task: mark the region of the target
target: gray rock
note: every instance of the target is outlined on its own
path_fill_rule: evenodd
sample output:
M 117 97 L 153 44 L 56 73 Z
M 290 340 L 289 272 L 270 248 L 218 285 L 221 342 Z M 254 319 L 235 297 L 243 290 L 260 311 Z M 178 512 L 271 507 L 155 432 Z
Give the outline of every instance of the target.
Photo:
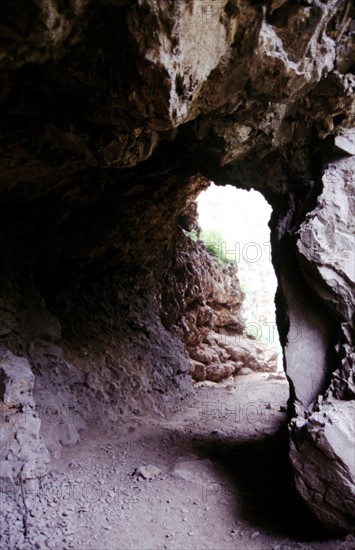
M 16 356 L 6 349 L 1 349 L 0 354 L 0 373 L 2 405 L 2 413 L 0 429 L 1 433 L 0 464 L 0 480 L 4 487 L 11 488 L 13 484 L 18 485 L 18 477 L 21 473 L 22 480 L 40 478 L 47 472 L 49 460 L 49 454 L 40 435 L 40 420 L 36 412 L 35 404 L 32 393 L 34 384 L 34 376 L 27 360 Z
M 245 375 L 252 374 L 253 370 L 248 367 L 243 367 L 239 369 L 237 373 L 239 374 L 237 375 Z
M 17 357 L 11 354 L 8 350 L 2 349 L 0 352 L 0 398 L 4 404 L 10 407 L 15 407 L 21 405 L 34 404 L 32 394 L 34 386 L 34 376 L 29 366 L 28 361 L 24 358 Z
M 355 430 L 355 405 L 353 401 L 341 401 L 329 399 L 306 419 L 296 419 L 291 422 L 292 436 L 290 454 L 291 462 L 294 469 L 297 488 L 308 504 L 319 518 L 321 522 L 325 524 L 334 532 L 352 531 L 355 520 L 355 465 L 354 452 Z
M 355 132 L 352 128 L 348 133 L 344 135 L 344 134 L 337 135 L 334 140 L 336 148 L 350 155 L 355 155 Z
M 323 175 L 323 189 L 316 206 L 301 225 L 297 242 L 299 269 L 314 294 L 307 294 L 295 278 L 296 270 L 283 281 L 283 289 L 288 301 L 288 312 L 290 323 L 295 329 L 285 345 L 286 368 L 295 396 L 295 418 L 291 424 L 292 441 L 290 455 L 294 468 L 297 487 L 309 506 L 324 524 L 332 531 L 352 530 L 355 523 L 354 478 L 354 408 L 355 388 L 353 375 L 354 357 L 354 335 L 352 327 L 354 279 L 354 244 L 352 226 L 355 215 L 355 207 L 353 199 L 353 176 L 355 169 L 354 157 L 337 160 L 325 168 Z M 318 297 L 340 321 L 337 344 L 330 355 L 329 344 L 334 338 L 334 326 L 314 296 Z M 334 371 L 335 355 L 339 367 Z
M 158 476 L 162 473 L 161 469 L 154 465 L 145 465 L 147 466 L 142 465 L 135 470 L 135 475 L 143 478 L 144 479 L 149 480 L 154 478 Z

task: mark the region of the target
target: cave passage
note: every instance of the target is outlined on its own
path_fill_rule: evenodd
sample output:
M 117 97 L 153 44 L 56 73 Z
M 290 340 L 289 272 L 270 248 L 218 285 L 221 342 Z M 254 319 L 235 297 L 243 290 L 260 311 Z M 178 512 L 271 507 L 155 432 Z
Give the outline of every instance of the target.
M 200 194 L 197 200 L 198 210 L 198 221 L 201 228 L 200 238 L 204 241 L 208 250 L 219 257 L 221 262 L 236 264 L 238 270 L 237 277 L 244 296 L 241 312 L 245 320 L 244 335 L 253 337 L 258 341 L 271 346 L 277 351 L 277 371 L 283 371 L 282 358 L 282 353 L 276 321 L 275 308 L 275 296 L 277 288 L 277 281 L 272 262 L 269 223 L 272 211 L 271 207 L 260 193 L 253 190 L 247 191 L 230 186 L 218 186 L 213 183 Z
M 0 548 L 102 550 L 167 548 L 246 550 L 299 548 L 298 541 L 311 541 L 312 550 L 355 549 L 355 467 L 354 458 L 355 370 L 354 294 L 355 52 L 353 45 L 355 6 L 350 1 L 304 2 L 238 0 L 171 2 L 167 0 L 5 0 L 0 5 L 0 527 Z M 232 186 L 261 193 L 272 207 L 269 239 L 252 234 L 261 222 L 256 206 L 243 206 L 234 217 L 241 227 L 222 237 L 199 240 L 196 199 L 214 181 L 223 195 Z M 268 269 L 277 274 L 276 317 L 284 370 L 280 370 L 273 301 L 264 304 Z M 302 511 L 307 507 L 336 540 L 320 540 L 322 535 Z M 259 284 L 248 297 L 254 279 Z

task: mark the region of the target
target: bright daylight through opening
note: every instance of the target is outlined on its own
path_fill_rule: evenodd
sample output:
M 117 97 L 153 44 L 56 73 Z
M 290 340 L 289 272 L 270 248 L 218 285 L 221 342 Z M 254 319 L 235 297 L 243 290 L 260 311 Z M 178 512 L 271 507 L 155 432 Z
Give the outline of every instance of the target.
M 282 351 L 276 324 L 274 299 L 277 286 L 277 282 L 271 259 L 270 231 L 268 225 L 272 210 L 268 203 L 260 193 L 254 190 L 246 191 L 230 186 L 218 186 L 212 183 L 208 189 L 200 194 L 197 201 L 198 205 L 198 219 L 201 230 L 200 239 L 204 241 L 208 250 L 217 255 L 223 263 L 237 263 L 239 282 L 245 296 L 242 310 L 245 320 L 244 335 L 253 337 L 259 341 L 274 347 L 278 354 L 278 370 L 282 370 Z

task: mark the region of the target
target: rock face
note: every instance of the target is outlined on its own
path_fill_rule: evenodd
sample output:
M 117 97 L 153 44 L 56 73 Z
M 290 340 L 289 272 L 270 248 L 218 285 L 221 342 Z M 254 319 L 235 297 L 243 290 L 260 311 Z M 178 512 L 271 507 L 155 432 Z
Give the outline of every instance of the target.
M 355 382 L 353 341 L 353 309 L 355 256 L 353 232 L 352 228 L 355 212 L 353 181 L 355 163 L 354 158 L 333 161 L 323 173 L 323 188 L 314 210 L 308 213 L 297 234 L 297 252 L 301 269 L 309 285 L 337 316 L 341 324 L 336 347 L 339 359 L 333 358 L 333 371 L 331 375 L 318 370 L 318 376 L 313 378 L 313 384 L 300 379 L 299 373 L 288 373 L 295 387 L 297 405 L 299 399 L 307 410 L 306 418 L 297 418 L 291 422 L 291 461 L 296 471 L 296 482 L 300 492 L 311 505 L 320 519 L 333 530 L 347 530 L 351 528 L 355 502 L 355 460 L 354 449 L 355 427 Z M 300 326 L 303 346 L 309 335 L 313 338 L 313 346 L 306 344 L 308 349 L 319 350 L 318 357 L 323 357 L 329 361 L 326 351 L 331 338 L 325 339 L 321 331 L 317 332 L 317 325 L 309 326 L 309 319 Z M 319 385 L 325 386 L 326 381 L 328 388 L 325 392 L 319 390 Z M 317 398 L 322 393 L 326 399 Z M 301 400 L 306 395 L 306 402 Z
M 306 419 L 302 418 L 292 419 L 291 426 L 292 438 L 290 456 L 295 472 L 296 485 L 300 493 L 312 508 L 320 520 L 333 532 L 341 532 L 351 530 L 352 526 L 355 494 L 355 475 L 353 447 L 355 410 L 353 401 L 341 401 L 328 398 L 317 406 L 309 414 Z
M 224 264 L 207 251 L 202 241 L 194 241 L 184 229 L 180 229 L 177 238 L 175 252 L 166 277 L 162 282 L 161 293 L 161 315 L 164 326 L 179 337 L 185 344 L 187 353 L 190 359 L 190 372 L 194 380 L 199 381 L 207 380 L 217 382 L 232 375 L 239 374 L 242 368 L 248 368 L 254 371 L 270 371 L 277 370 L 277 354 L 273 348 L 249 338 L 244 331 L 244 320 L 241 313 L 242 302 L 244 297 L 239 285 L 236 264 Z M 187 229 L 199 228 L 194 215 L 185 211 L 181 221 L 188 221 Z
M 25 482 L 40 477 L 46 473 L 49 461 L 49 454 L 40 434 L 40 427 L 41 423 L 33 397 L 34 377 L 29 364 L 26 359 L 15 356 L 7 350 L 0 349 L 0 397 L 1 417 L 0 432 L 1 436 L 0 469 L 1 492 L 16 493 L 19 489 L 20 482 Z
M 299 490 L 319 518 L 332 530 L 354 529 L 355 505 L 349 486 L 353 480 L 350 461 L 350 407 L 354 400 L 354 338 L 351 325 L 353 283 L 351 242 L 353 213 L 354 48 L 351 39 L 354 23 L 354 6 L 350 1 L 312 2 L 222 0 L 218 2 L 151 0 L 23 0 L 0 5 L 0 173 L 0 333 L 3 348 L 24 361 L 28 361 L 35 376 L 34 397 L 40 411 L 48 400 L 60 411 L 60 422 L 41 426 L 46 443 L 54 455 L 63 444 L 76 441 L 84 422 L 111 422 L 117 414 L 166 409 L 192 391 L 184 330 L 190 314 L 160 297 L 174 295 L 177 284 L 168 276 L 179 242 L 181 216 L 209 181 L 260 190 L 273 207 L 272 230 L 273 260 L 278 279 L 277 318 L 291 391 L 289 410 L 292 461 Z M 327 419 L 318 424 L 315 415 L 329 403 L 340 409 L 339 426 Z M 226 328 L 235 312 L 227 312 L 220 326 Z M 216 345 L 215 352 L 220 358 L 227 347 Z M 207 340 L 193 344 L 206 352 Z M 207 303 L 201 310 L 201 321 L 208 312 Z

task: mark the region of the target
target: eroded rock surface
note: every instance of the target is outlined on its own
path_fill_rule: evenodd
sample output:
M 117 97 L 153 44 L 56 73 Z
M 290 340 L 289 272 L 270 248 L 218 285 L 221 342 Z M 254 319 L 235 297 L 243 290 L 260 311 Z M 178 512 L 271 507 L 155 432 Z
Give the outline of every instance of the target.
M 0 405 L 1 409 L 0 424 L 1 445 L 0 458 L 0 474 L 1 492 L 15 494 L 19 492 L 21 484 L 31 483 L 35 479 L 44 475 L 48 470 L 49 454 L 40 434 L 40 427 L 41 423 L 33 396 L 34 376 L 28 361 L 24 358 L 15 356 L 9 351 L 2 348 L 0 352 Z
M 244 297 L 239 285 L 237 268 L 236 264 L 225 264 L 207 251 L 202 241 L 194 241 L 185 229 L 179 229 L 175 252 L 165 280 L 162 281 L 161 300 L 162 320 L 165 326 L 185 343 L 187 353 L 190 359 L 190 372 L 194 380 L 199 381 L 207 380 L 217 382 L 230 376 L 239 374 L 244 367 L 253 371 L 272 371 L 277 369 L 277 352 L 273 347 L 254 340 L 246 335 L 241 308 Z M 198 227 L 194 216 L 185 212 L 181 219 L 189 222 L 188 229 Z
M 338 362 L 334 360 L 332 375 L 325 378 L 329 387 L 325 393 L 325 399 L 313 396 L 305 419 L 301 417 L 291 422 L 292 443 L 290 457 L 295 470 L 296 482 L 300 492 L 313 508 L 319 518 L 333 530 L 351 530 L 355 505 L 355 464 L 354 443 L 355 439 L 354 376 L 354 339 L 352 322 L 355 281 L 355 257 L 353 223 L 355 212 L 353 176 L 354 178 L 355 162 L 353 157 L 334 161 L 328 166 L 322 177 L 323 189 L 318 198 L 316 208 L 308 214 L 299 231 L 297 245 L 301 269 L 310 285 L 341 321 L 336 348 L 339 354 Z M 290 376 L 296 386 L 305 387 L 305 380 Z M 319 333 L 315 332 L 318 347 L 321 341 Z M 297 397 L 304 392 L 296 389 Z
M 355 417 L 355 410 L 353 401 L 341 401 L 333 399 L 327 399 L 314 408 L 306 419 L 296 419 L 291 422 L 292 438 L 290 456 L 295 473 L 296 485 L 300 493 L 312 508 L 318 517 L 331 531 L 338 532 L 351 531 L 352 527 L 355 495 L 355 473 L 353 448 Z

